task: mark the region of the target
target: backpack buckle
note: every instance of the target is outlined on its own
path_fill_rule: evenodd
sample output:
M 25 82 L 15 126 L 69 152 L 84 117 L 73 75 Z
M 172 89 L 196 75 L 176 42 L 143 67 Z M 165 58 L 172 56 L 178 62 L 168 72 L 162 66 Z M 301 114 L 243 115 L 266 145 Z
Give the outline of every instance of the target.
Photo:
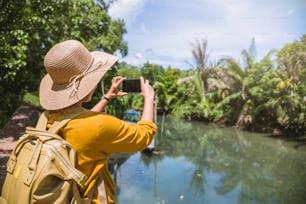
M 7 163 L 7 169 L 6 169 L 8 173 L 12 174 L 14 171 L 17 161 L 16 157 L 12 155 L 9 159 Z
M 35 172 L 36 171 L 32 170 L 29 169 L 28 173 L 25 178 L 24 180 L 24 184 L 27 184 L 25 185 L 30 186 L 31 183 L 34 177 L 35 173 Z

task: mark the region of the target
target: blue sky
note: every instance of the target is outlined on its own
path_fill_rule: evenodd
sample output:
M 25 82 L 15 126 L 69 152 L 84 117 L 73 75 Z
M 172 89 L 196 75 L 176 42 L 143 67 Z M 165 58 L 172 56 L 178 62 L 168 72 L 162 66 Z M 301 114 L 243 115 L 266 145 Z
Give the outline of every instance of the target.
M 113 19 L 119 18 L 125 20 L 127 32 L 124 37 L 128 44 L 129 52 L 128 56 L 120 59 L 130 64 L 138 66 L 146 62 L 163 65 L 165 67 L 170 66 L 182 69 L 192 68 L 195 64 L 191 54 L 192 44 L 198 39 L 204 38 L 208 40 L 209 61 L 214 62 L 224 56 L 230 56 L 241 61 L 241 50 L 249 48 L 252 38 L 255 38 L 257 55 L 256 57 L 259 61 L 270 49 L 280 49 L 287 43 L 297 40 L 304 34 L 306 34 L 306 0 L 117 0 L 108 11 Z

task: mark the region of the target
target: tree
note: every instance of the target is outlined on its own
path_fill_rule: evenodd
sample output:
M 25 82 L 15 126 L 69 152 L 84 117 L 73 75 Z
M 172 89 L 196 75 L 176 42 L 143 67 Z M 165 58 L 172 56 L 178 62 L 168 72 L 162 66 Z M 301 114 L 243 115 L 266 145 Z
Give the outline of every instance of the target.
M 275 93 L 275 88 L 280 78 L 275 68 L 275 62 L 270 57 L 275 54 L 275 50 L 271 50 L 266 56 L 257 63 L 254 64 L 254 68 L 250 70 L 245 80 L 245 86 L 248 87 L 248 95 L 252 100 L 253 105 L 250 111 L 250 115 L 252 116 L 252 124 L 250 124 L 250 128 L 259 128 L 260 126 L 264 127 L 268 126 L 271 127 L 275 126 L 275 115 L 272 109 L 267 108 L 267 104 L 269 100 L 273 100 Z
M 254 61 L 256 61 L 257 55 L 256 45 L 255 38 L 252 38 L 250 48 L 249 46 L 248 53 L 250 53 L 250 55 Z
M 253 123 L 254 117 L 253 113 L 254 105 L 254 98 L 250 92 L 250 90 L 256 86 L 256 81 L 252 80 L 255 79 L 259 80 L 260 76 L 262 76 L 262 72 L 260 75 L 252 75 L 256 73 L 257 63 L 254 63 L 253 59 L 249 52 L 244 49 L 241 53 L 243 57 L 244 61 L 245 67 L 243 67 L 234 59 L 229 57 L 223 58 L 219 61 L 220 65 L 224 67 L 224 74 L 226 75 L 224 83 L 226 83 L 229 88 L 229 94 L 214 108 L 217 109 L 224 108 L 229 112 L 224 115 L 227 115 L 228 121 L 235 121 L 235 126 L 240 128 L 244 128 Z
M 194 117 L 200 119 L 198 118 L 203 118 L 207 117 L 210 102 L 206 98 L 206 91 L 208 88 L 208 80 L 210 76 L 210 73 L 212 69 L 207 66 L 208 57 L 209 55 L 207 51 L 207 39 L 197 39 L 192 45 L 192 53 L 195 63 L 196 71 L 190 71 L 188 75 L 178 79 L 177 83 L 178 87 L 178 91 L 181 91 L 181 100 L 177 100 L 180 105 L 177 105 L 174 109 L 175 115 L 182 117 L 186 117 L 190 118 Z
M 103 1 L 86 0 L 66 1 L 56 1 L 50 0 L 42 1 L 38 0 L 16 1 L 8 1 L 0 0 L 1 7 L 0 18 L 0 53 L 1 57 L 0 72 L 1 81 L 0 92 L 5 98 L 1 99 L 0 112 L 2 118 L 11 114 L 21 101 L 25 92 L 33 92 L 37 91 L 40 80 L 45 73 L 43 66 L 43 56 L 52 45 L 61 41 L 68 39 L 76 39 L 81 41 L 91 50 L 103 50 L 110 53 L 120 52 L 123 56 L 127 54 L 127 44 L 123 40 L 123 35 L 126 31 L 123 20 L 112 20 L 108 14 L 108 4 Z
M 147 62 L 140 68 L 140 72 L 142 76 L 146 79 L 150 81 L 150 83 L 154 84 L 154 82 L 160 80 L 157 78 L 161 76 L 164 74 L 162 74 L 164 70 L 162 66 L 160 65 L 155 64 L 151 64 L 148 62 Z
M 177 81 L 180 76 L 180 70 L 179 70 L 175 68 L 168 67 L 156 77 L 159 81 L 155 81 L 154 86 L 155 93 L 157 98 L 158 98 L 158 107 L 162 112 L 169 113 L 172 111 L 175 105 L 179 99 L 178 92 Z
M 305 128 L 306 122 L 306 106 L 304 100 L 305 95 L 306 97 L 306 71 L 305 73 L 306 65 L 306 43 L 305 41 L 306 35 L 303 35 L 299 41 L 295 41 L 291 43 L 286 44 L 277 54 L 277 59 L 279 66 L 278 72 L 279 70 L 281 81 L 280 79 L 275 89 L 278 91 L 278 95 L 275 99 L 274 103 L 270 103 L 276 112 L 277 118 L 278 123 L 283 127 L 289 130 L 294 130 L 294 132 L 303 132 Z
M 306 33 L 305 35 L 301 37 L 301 41 L 297 41 L 290 43 L 287 44 L 278 52 L 277 57 L 277 61 L 279 65 L 279 69 L 281 69 L 284 78 L 289 80 L 293 83 L 295 83 L 295 84 L 299 82 L 301 77 L 303 78 L 303 71 L 305 70 L 306 66 L 306 42 L 302 42 L 304 41 L 302 40 L 306 38 Z
M 205 90 L 209 73 L 209 71 L 207 68 L 207 62 L 209 54 L 208 54 L 207 50 L 207 46 L 208 44 L 206 39 L 202 39 L 200 40 L 196 40 L 194 44 L 192 44 L 193 48 L 192 50 L 192 54 L 194 58 L 195 61 L 198 74 L 200 77 L 201 82 L 202 100 L 205 101 Z
M 20 90 L 22 86 L 22 82 L 18 80 L 20 70 L 24 69 L 27 64 L 28 47 L 30 35 L 22 29 L 26 23 L 24 23 L 28 20 L 24 17 L 26 13 L 25 7 L 26 3 L 25 1 L 9 1 L 1 0 L 0 3 L 1 8 L 0 11 L 0 79 L 0 94 L 4 97 L 1 97 L 0 102 L 0 127 L 4 124 L 7 118 L 14 110 L 20 100 Z

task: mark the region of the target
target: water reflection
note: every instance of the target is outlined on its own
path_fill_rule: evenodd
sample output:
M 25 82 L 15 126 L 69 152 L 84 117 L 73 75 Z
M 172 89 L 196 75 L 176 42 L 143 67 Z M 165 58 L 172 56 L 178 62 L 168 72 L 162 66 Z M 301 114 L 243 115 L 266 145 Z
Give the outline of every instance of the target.
M 297 204 L 306 202 L 306 153 L 289 147 L 285 142 L 265 137 L 259 134 L 243 132 L 230 128 L 219 128 L 211 126 L 206 126 L 198 122 L 186 122 L 181 120 L 167 119 L 164 133 L 159 135 L 159 148 L 162 154 L 157 156 L 149 156 L 143 153 L 134 154 L 125 159 L 116 172 L 116 181 L 120 190 L 117 196 L 118 203 L 124 204 L 151 203 L 188 203 L 192 204 L 201 203 L 289 203 Z

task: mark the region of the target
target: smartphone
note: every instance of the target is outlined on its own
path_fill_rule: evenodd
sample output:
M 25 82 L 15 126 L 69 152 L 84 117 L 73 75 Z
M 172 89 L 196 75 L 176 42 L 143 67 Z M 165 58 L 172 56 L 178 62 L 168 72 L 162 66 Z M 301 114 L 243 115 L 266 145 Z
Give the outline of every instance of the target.
M 139 93 L 141 92 L 141 88 L 140 79 L 125 79 L 122 83 L 122 90 L 123 92 L 134 93 Z

